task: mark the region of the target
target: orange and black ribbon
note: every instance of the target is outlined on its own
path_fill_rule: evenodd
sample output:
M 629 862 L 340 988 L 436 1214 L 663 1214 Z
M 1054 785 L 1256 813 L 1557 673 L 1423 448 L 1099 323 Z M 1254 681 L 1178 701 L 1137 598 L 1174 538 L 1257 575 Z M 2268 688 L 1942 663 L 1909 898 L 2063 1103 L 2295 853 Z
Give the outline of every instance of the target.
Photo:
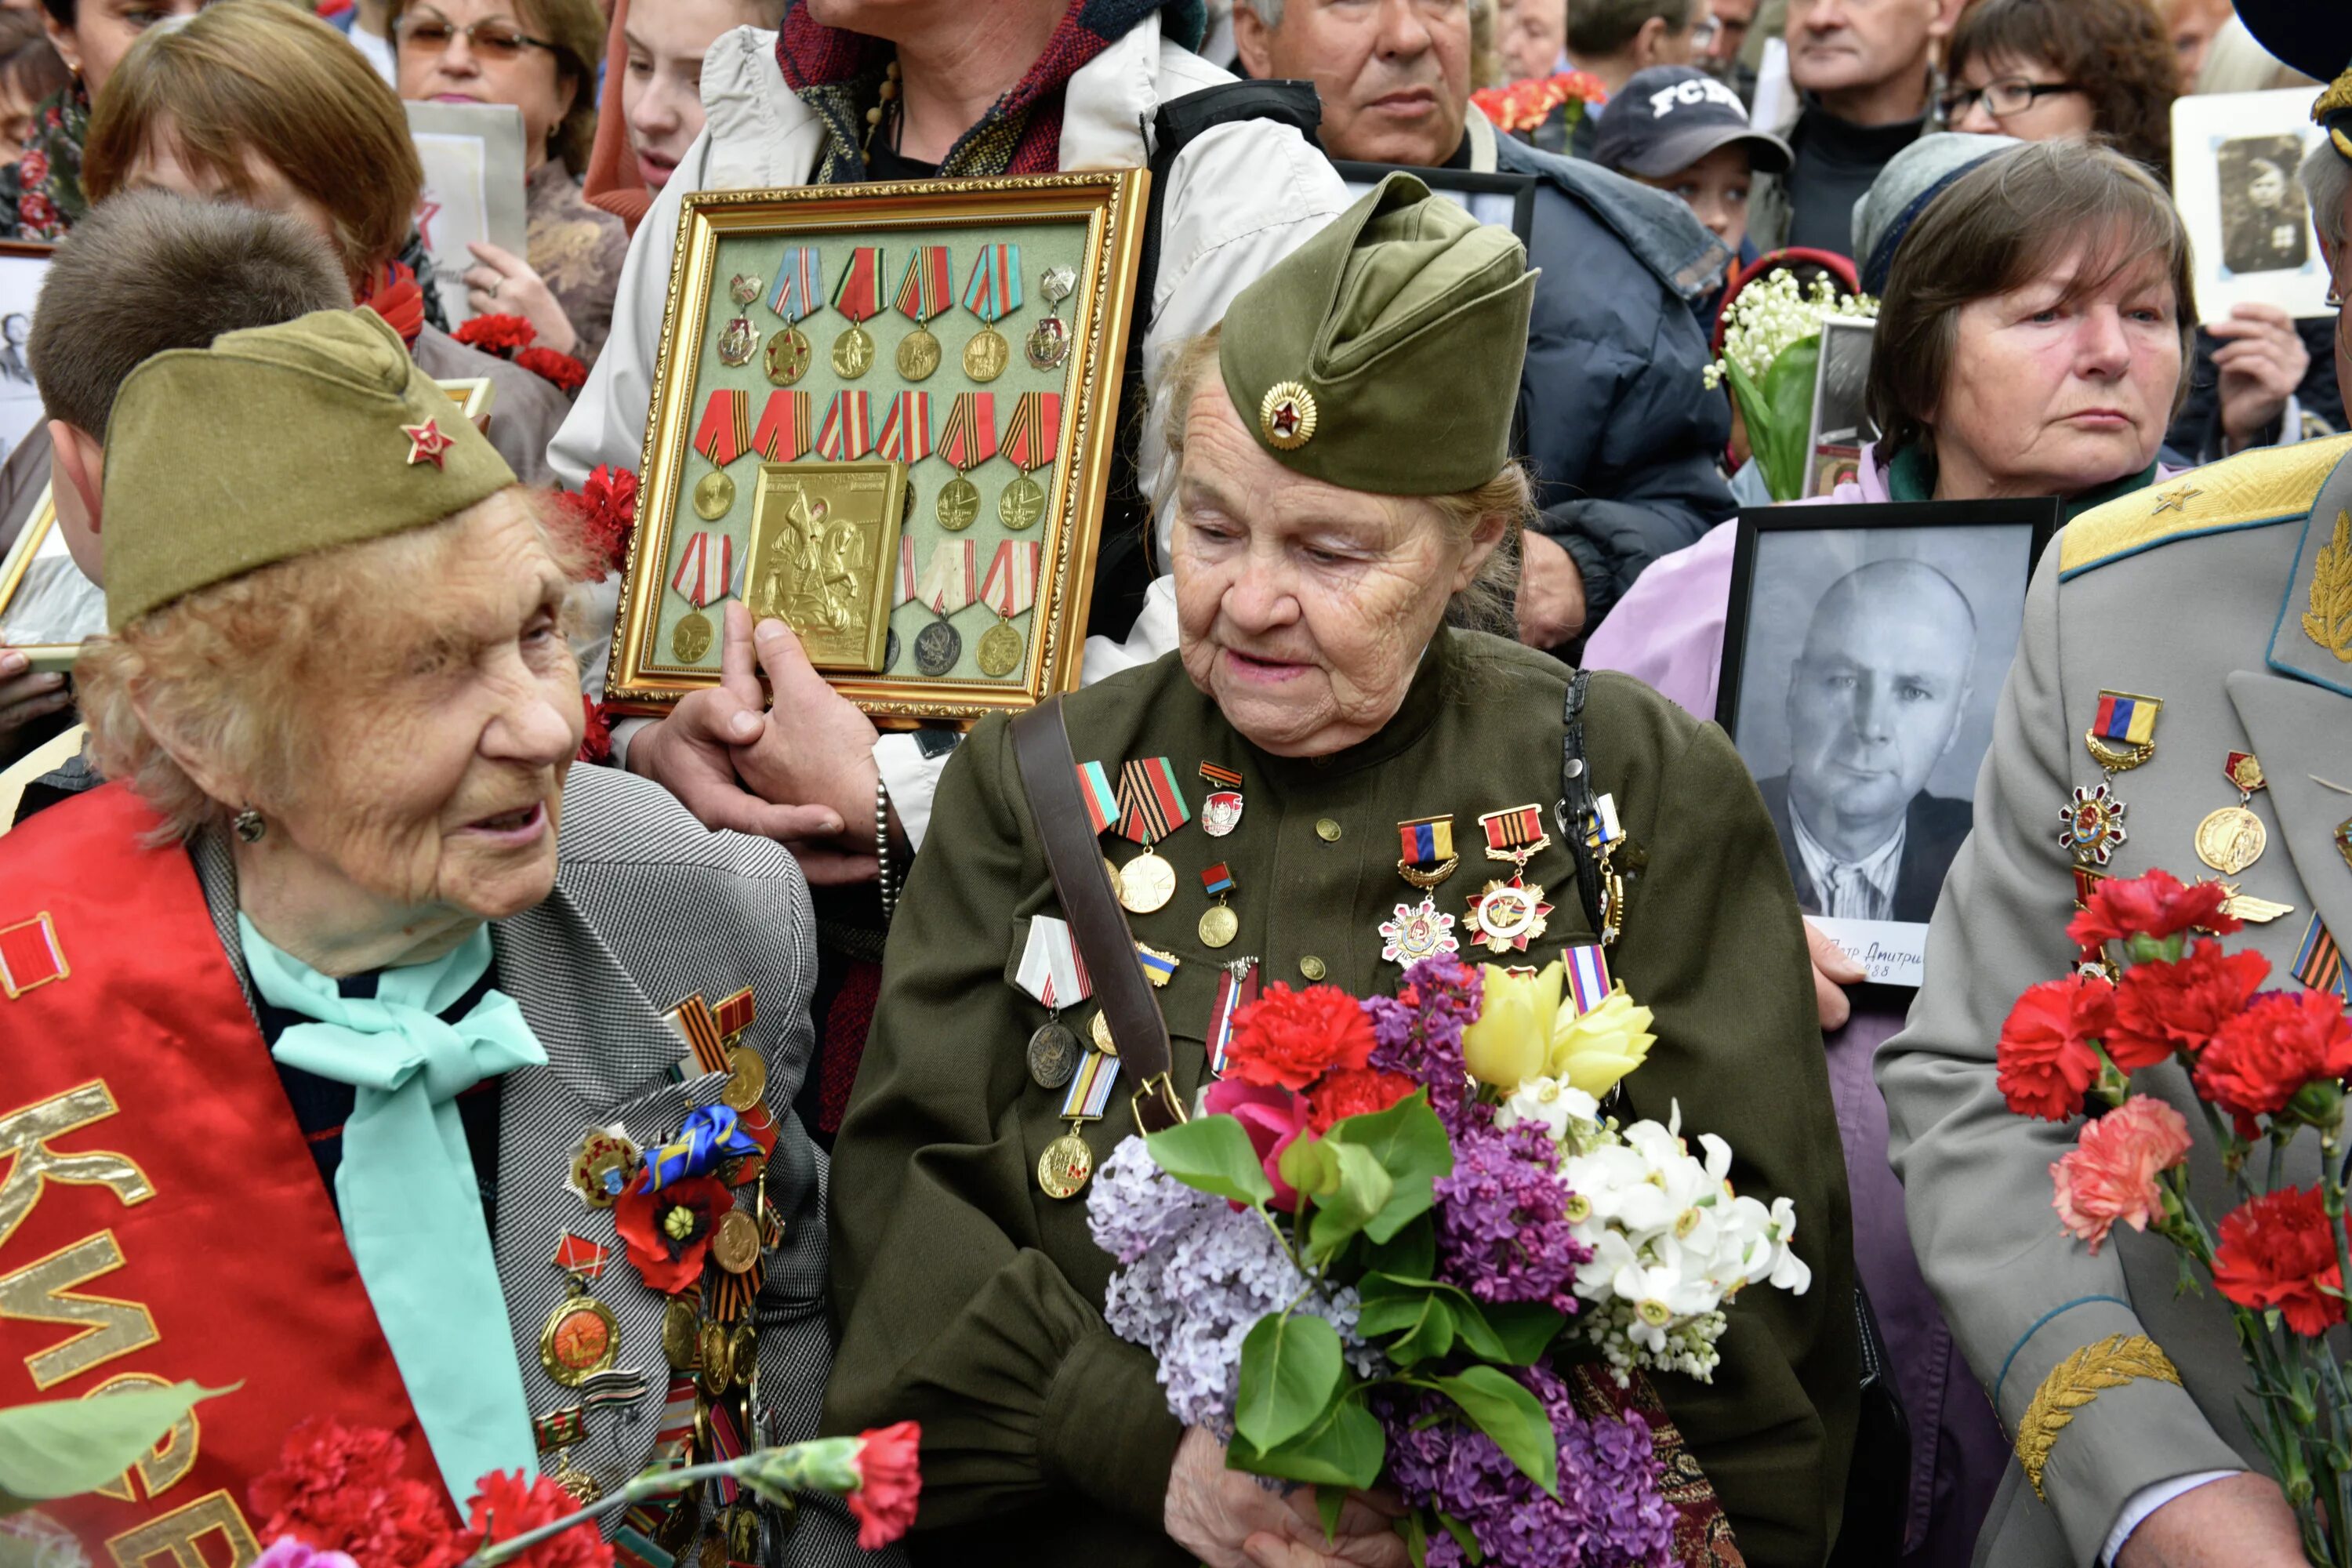
M 1020 395 L 1003 441 L 1003 453 L 1024 473 L 1054 463 L 1058 445 L 1060 394 L 1032 392 Z
M 942 246 L 918 246 L 910 257 L 896 297 L 895 308 L 920 326 L 945 310 L 953 298 L 949 247 Z
M 997 427 L 993 409 L 992 393 L 965 393 L 956 395 L 937 450 L 961 475 L 988 460 L 997 452 Z
M 728 466 L 751 447 L 751 437 L 747 394 L 740 389 L 720 388 L 712 392 L 694 437 L 694 447 L 719 468 Z
M 1117 795 L 1120 814 L 1116 831 L 1133 841 L 1147 846 L 1167 837 L 1189 821 L 1190 812 L 1168 757 L 1162 756 L 1129 761 L 1121 767 Z
M 790 463 L 804 456 L 811 447 L 813 437 L 813 405 L 810 393 L 803 390 L 778 390 L 772 393 L 751 437 L 751 447 L 770 461 Z

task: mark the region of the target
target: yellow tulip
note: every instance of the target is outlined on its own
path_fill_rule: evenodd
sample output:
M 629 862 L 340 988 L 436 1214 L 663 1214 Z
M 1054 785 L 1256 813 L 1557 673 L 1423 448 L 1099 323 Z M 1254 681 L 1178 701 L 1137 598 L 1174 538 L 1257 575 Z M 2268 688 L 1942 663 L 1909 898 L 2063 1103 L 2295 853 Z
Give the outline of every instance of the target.
M 1620 1079 L 1642 1065 L 1656 1037 L 1647 1031 L 1654 1016 L 1651 1009 L 1634 1005 L 1622 987 L 1614 987 L 1599 1005 L 1579 1016 L 1572 998 L 1557 1007 L 1546 1065 L 1550 1076 L 1598 1098 L 1606 1094 Z
M 1463 1045 L 1465 1066 L 1474 1078 L 1508 1092 L 1544 1070 L 1554 1016 L 1559 1007 L 1563 981 L 1562 964 L 1556 960 L 1533 977 L 1521 977 L 1492 965 L 1483 965 L 1483 1006 L 1479 1019 L 1464 1029 Z

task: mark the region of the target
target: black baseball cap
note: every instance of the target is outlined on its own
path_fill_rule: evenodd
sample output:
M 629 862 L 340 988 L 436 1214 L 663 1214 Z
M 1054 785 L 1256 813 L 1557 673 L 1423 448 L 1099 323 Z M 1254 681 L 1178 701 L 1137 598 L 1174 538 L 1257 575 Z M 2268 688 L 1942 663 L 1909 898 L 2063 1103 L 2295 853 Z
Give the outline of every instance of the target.
M 1656 66 L 1636 72 L 1610 100 L 1600 116 L 1592 160 L 1605 168 L 1654 179 L 1675 174 L 1733 142 L 1746 143 L 1752 168 L 1767 173 L 1784 174 L 1793 163 L 1793 153 L 1784 140 L 1751 128 L 1747 110 L 1735 90 L 1704 72 L 1689 67 Z

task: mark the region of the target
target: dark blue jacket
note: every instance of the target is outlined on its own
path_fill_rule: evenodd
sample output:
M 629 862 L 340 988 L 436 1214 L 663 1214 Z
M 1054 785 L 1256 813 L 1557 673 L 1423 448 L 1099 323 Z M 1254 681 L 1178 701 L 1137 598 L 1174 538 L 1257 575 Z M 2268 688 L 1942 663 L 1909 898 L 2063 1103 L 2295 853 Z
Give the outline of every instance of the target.
M 1729 438 L 1729 401 L 1701 382 L 1712 354 L 1696 308 L 1721 281 L 1728 254 L 1677 199 L 1584 163 L 1570 161 L 1499 134 L 1496 139 L 1497 168 L 1538 174 L 1529 260 L 1543 272 L 1537 288 L 1518 402 L 1521 446 L 1537 474 L 1539 531 L 1558 541 L 1583 569 L 1590 633 L 1651 560 L 1692 543 L 1736 509 L 1717 463 Z

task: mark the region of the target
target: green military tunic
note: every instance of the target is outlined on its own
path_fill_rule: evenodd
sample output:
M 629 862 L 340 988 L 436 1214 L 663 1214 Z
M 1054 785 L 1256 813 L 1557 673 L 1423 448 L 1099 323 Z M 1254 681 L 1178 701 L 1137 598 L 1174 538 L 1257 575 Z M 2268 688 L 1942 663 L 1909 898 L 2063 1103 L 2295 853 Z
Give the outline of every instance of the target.
M 1144 1564 L 1189 1561 L 1160 1529 L 1171 1462 L 1180 1436 L 1147 1352 L 1113 1336 L 1100 1314 L 1112 1262 L 1088 1237 L 1084 1196 L 1058 1202 L 1039 1190 L 1038 1154 L 1059 1133 L 1063 1095 L 1031 1081 L 1024 1049 L 1046 1011 L 1012 984 L 1032 915 L 1061 913 L 1003 722 L 977 726 L 947 771 L 889 942 L 882 998 L 833 1168 L 833 1293 L 842 1340 L 825 1414 L 829 1431 L 910 1417 L 923 1424 L 924 1494 L 915 1549 L 943 1561 Z M 1717 1490 L 1748 1562 L 1762 1568 L 1822 1563 L 1837 1527 L 1856 1417 L 1858 1372 L 1846 1190 L 1800 918 L 1770 822 L 1727 738 L 1631 679 L 1597 675 L 1586 707 L 1587 755 L 1646 866 L 1631 883 L 1612 971 L 1656 1016 L 1657 1046 L 1626 1085 L 1633 1113 L 1727 1137 L 1739 1191 L 1795 1201 L 1797 1249 L 1815 1273 L 1807 1294 L 1751 1290 L 1738 1300 L 1713 1386 L 1659 1374 L 1658 1390 Z M 1194 821 L 1157 846 L 1177 872 L 1177 896 L 1157 913 L 1130 917 L 1135 938 L 1181 960 L 1158 999 L 1172 1037 L 1175 1081 L 1189 1102 L 1202 1085 L 1219 963 L 1255 954 L 1266 983 L 1321 978 L 1361 997 L 1398 984 L 1377 926 L 1423 896 L 1398 875 L 1400 821 L 1452 812 L 1463 864 L 1435 895 L 1449 913 L 1511 868 L 1486 860 L 1477 816 L 1559 796 L 1566 669 L 1549 658 L 1480 634 L 1440 631 L 1396 717 L 1377 735 L 1331 758 L 1275 758 L 1246 743 L 1171 655 L 1067 697 L 1065 715 L 1077 762 L 1168 757 L 1190 796 L 1203 761 L 1240 772 L 1246 806 L 1230 836 L 1212 838 Z M 1591 936 L 1568 850 L 1555 840 L 1525 868 L 1555 908 L 1527 953 L 1493 956 L 1460 924 L 1465 960 L 1540 964 Z M 1239 939 L 1213 951 L 1198 938 L 1204 867 L 1230 867 Z M 1085 1129 L 1097 1164 L 1135 1131 L 1124 1079 L 1105 1118 Z M 1090 1002 L 1065 1015 L 1085 1038 Z M 1106 834 L 1115 861 L 1136 848 Z

